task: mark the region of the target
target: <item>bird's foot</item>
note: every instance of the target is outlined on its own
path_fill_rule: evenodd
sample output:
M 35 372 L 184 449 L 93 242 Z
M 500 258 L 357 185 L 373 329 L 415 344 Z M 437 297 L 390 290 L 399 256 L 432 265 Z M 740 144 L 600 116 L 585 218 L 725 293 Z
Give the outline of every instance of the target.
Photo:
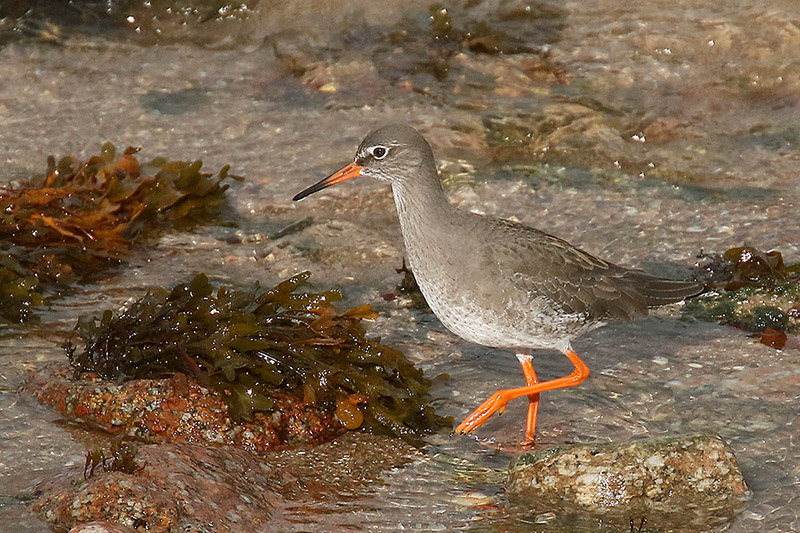
M 524 445 L 533 445 L 535 434 L 535 429 L 539 403 L 539 394 L 545 391 L 575 386 L 584 381 L 589 375 L 589 369 L 570 347 L 564 353 L 574 365 L 574 371 L 567 376 L 543 382 L 539 382 L 528 358 L 520 358 L 528 385 L 523 387 L 503 390 L 498 391 L 482 404 L 455 429 L 456 434 L 470 433 L 482 425 L 496 412 L 502 413 L 509 401 L 526 395 L 529 400 L 528 420 Z
M 507 390 L 501 390 L 494 394 L 482 404 L 460 424 L 455 429 L 456 434 L 470 433 L 482 425 L 496 412 L 502 413 L 505 409 L 508 403 L 514 397 L 509 397 Z

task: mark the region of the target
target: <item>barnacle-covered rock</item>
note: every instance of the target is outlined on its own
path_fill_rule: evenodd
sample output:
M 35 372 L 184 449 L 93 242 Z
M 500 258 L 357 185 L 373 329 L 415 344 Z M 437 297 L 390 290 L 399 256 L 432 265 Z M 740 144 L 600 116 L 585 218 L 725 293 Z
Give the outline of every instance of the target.
M 93 374 L 85 374 L 82 379 L 71 379 L 69 369 L 60 366 L 41 369 L 26 383 L 25 390 L 35 396 L 39 402 L 56 410 L 63 418 L 87 428 L 144 442 L 160 443 L 171 442 L 196 442 L 231 445 L 260 455 L 284 444 L 319 443 L 330 439 L 344 431 L 342 426 L 331 413 L 326 413 L 313 404 L 305 404 L 302 397 L 287 391 L 275 390 L 270 398 L 273 408 L 271 412 L 257 412 L 247 421 L 232 419 L 226 402 L 218 391 L 202 385 L 192 378 L 180 373 L 149 379 L 134 379 L 119 383 L 102 379 Z

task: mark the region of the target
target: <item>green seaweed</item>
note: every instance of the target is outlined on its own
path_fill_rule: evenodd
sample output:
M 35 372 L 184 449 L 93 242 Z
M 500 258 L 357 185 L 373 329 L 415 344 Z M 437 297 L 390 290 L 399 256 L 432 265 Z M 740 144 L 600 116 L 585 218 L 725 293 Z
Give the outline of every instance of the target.
M 453 9 L 458 6 L 440 5 L 432 5 L 429 9 L 429 33 L 434 43 L 439 42 L 450 42 L 460 47 L 465 48 L 474 53 L 491 54 L 509 54 L 532 53 L 538 52 L 526 40 L 497 29 L 495 24 L 491 24 L 484 20 L 470 20 L 461 9 Z M 522 19 L 527 18 L 519 11 L 512 11 L 500 16 L 507 22 L 516 19 Z M 457 10 L 458 22 L 453 16 Z
M 314 293 L 296 291 L 311 275 L 306 271 L 269 289 L 244 291 L 222 286 L 216 289 L 202 273 L 170 290 L 156 288 L 118 314 L 107 311 L 100 317 L 81 318 L 75 328 L 85 347 L 80 351 L 69 345 L 66 352 L 76 372 L 95 372 L 102 378 L 119 381 L 150 377 L 176 372 L 188 374 L 221 393 L 234 420 L 251 420 L 256 412 L 269 411 L 272 407 L 276 389 L 292 391 L 305 401 L 335 414 L 346 428 L 362 427 L 369 430 L 413 439 L 422 434 L 451 424 L 449 420 L 436 415 L 427 392 L 432 384 L 397 350 L 367 339 L 360 319 L 378 316 L 368 305 L 340 313 L 331 304 L 342 297 L 337 291 Z
M 68 155 L 57 162 L 52 156 L 48 158 L 46 173 L 7 187 L 0 187 L 0 319 L 11 322 L 22 322 L 35 316 L 32 309 L 42 304 L 46 296 L 89 275 L 96 276 L 123 261 L 135 240 L 141 243 L 161 230 L 208 222 L 224 202 L 228 179 L 242 179 L 229 174 L 227 165 L 215 175 L 201 172 L 202 162 L 168 161 L 161 157 L 142 167 L 134 155 L 138 150 L 130 147 L 118 156 L 114 145 L 107 143 L 102 146 L 100 154 L 83 162 Z
M 768 328 L 790 332 L 800 331 L 800 322 L 791 317 L 790 310 L 793 302 L 800 298 L 800 286 L 796 283 L 785 283 L 766 287 L 744 287 L 736 290 L 690 300 L 682 307 L 682 316 L 717 322 L 724 325 L 729 325 L 753 332 L 760 332 Z M 767 302 L 774 302 L 773 305 L 763 305 Z
M 398 274 L 402 274 L 403 278 L 397 288 L 400 293 L 404 294 L 410 298 L 414 307 L 423 310 L 429 310 L 427 303 L 418 285 L 411 269 L 406 264 L 404 257 L 400 268 L 395 269 Z
M 796 312 L 800 298 L 800 265 L 786 265 L 779 251 L 764 252 L 751 247 L 736 247 L 717 255 L 699 255 L 704 261 L 697 269 L 708 278 L 711 286 L 718 291 L 687 301 L 682 310 L 682 316 L 714 321 L 753 332 L 793 332 L 800 331 L 800 313 Z

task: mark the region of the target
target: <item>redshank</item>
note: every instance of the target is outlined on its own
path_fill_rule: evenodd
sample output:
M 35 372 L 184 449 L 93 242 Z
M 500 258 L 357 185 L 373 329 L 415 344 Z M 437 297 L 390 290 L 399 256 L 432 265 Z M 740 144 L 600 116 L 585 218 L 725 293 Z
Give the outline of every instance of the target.
M 572 349 L 571 340 L 611 320 L 629 320 L 646 315 L 649 308 L 682 300 L 703 291 L 703 283 L 661 279 L 638 270 L 624 268 L 595 257 L 559 238 L 525 225 L 459 210 L 448 202 L 440 182 L 432 150 L 422 135 L 407 125 L 391 124 L 371 132 L 358 147 L 354 162 L 297 194 L 295 201 L 335 184 L 360 176 L 372 177 L 391 184 L 410 267 L 429 306 L 445 327 L 460 337 L 485 346 L 515 350 L 526 380 L 526 386 L 497 391 L 456 428 L 457 433 L 471 433 L 514 399 L 527 396 L 529 403 L 525 444 L 533 444 L 540 392 L 579 385 L 589 376 L 589 368 Z M 532 349 L 559 350 L 574 364 L 574 371 L 566 376 L 540 383 L 532 366 Z

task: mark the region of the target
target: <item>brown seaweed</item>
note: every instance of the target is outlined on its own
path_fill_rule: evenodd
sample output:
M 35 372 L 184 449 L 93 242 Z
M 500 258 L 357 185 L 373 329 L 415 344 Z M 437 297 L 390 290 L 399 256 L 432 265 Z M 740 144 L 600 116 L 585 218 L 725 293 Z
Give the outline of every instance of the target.
M 800 330 L 800 314 L 796 310 L 800 304 L 800 264 L 786 265 L 779 251 L 764 252 L 755 248 L 743 246 L 729 249 L 722 254 L 708 255 L 702 253 L 698 256 L 701 261 L 697 266 L 698 273 L 707 278 L 711 287 L 716 287 L 717 291 L 687 302 L 682 311 L 684 316 L 714 321 L 758 333 L 757 338 L 766 345 L 781 349 L 786 343 L 786 334 Z
M 182 372 L 219 391 L 227 403 L 232 419 L 251 420 L 254 412 L 270 411 L 272 392 L 279 388 L 295 392 L 302 401 L 313 403 L 336 416 L 347 429 L 361 428 L 413 439 L 426 432 L 450 425 L 450 421 L 435 414 L 428 393 L 431 383 L 400 351 L 367 339 L 361 320 L 378 316 L 368 305 L 340 312 L 331 304 L 342 296 L 336 291 L 317 293 L 296 291 L 310 277 L 307 271 L 266 290 L 243 291 L 223 286 L 216 289 L 202 273 L 170 290 L 155 289 L 120 313 L 105 312 L 101 317 L 81 318 L 76 328 L 84 346 L 80 351 L 68 346 L 67 353 L 76 372 L 95 372 L 102 378 L 119 381 Z
M 751 246 L 743 246 L 729 249 L 722 254 L 705 254 L 701 252 L 698 256 L 699 261 L 696 267 L 698 274 L 702 275 L 717 286 L 723 287 L 726 291 L 733 291 L 745 286 L 763 286 L 772 284 L 776 282 L 793 282 L 800 281 L 800 264 L 786 265 L 781 252 L 774 250 L 765 252 Z
M 117 157 L 115 146 L 106 142 L 100 153 L 84 162 L 68 155 L 57 162 L 52 156 L 48 158 L 46 174 L 0 189 L 0 319 L 19 323 L 33 316 L 32 309 L 43 302 L 45 295 L 91 274 L 95 275 L 124 260 L 134 240 L 167 228 L 205 222 L 217 211 L 225 199 L 226 179 L 242 179 L 229 174 L 227 165 L 215 175 L 201 172 L 202 162 L 168 161 L 161 157 L 142 167 L 135 156 L 138 149 L 129 148 Z
M 140 469 L 135 462 L 137 447 L 135 443 L 120 437 L 112 440 L 108 450 L 102 447 L 95 448 L 87 452 L 84 468 L 83 477 L 84 480 L 88 479 L 94 475 L 96 469 L 99 467 L 105 472 L 111 472 L 118 471 L 130 474 L 134 474 Z

